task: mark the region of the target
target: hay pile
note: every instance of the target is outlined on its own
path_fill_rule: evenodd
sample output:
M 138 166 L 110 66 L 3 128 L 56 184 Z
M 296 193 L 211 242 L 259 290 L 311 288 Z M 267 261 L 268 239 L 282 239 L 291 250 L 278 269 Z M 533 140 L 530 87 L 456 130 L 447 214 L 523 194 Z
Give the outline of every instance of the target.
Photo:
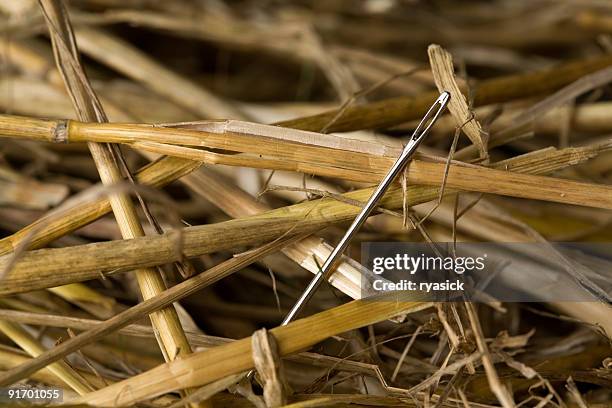
M 259 2 L 112 0 L 3 0 L 0 4 L 0 109 L 0 385 L 62 388 L 66 403 L 81 406 L 226 406 L 609 407 L 612 402 L 612 311 L 608 303 L 612 292 L 612 152 L 612 6 L 604 2 L 545 1 L 429 2 L 388 0 Z M 509 262 L 520 257 L 525 272 L 512 284 L 517 293 L 544 293 L 533 283 L 543 260 L 565 256 L 548 242 L 573 242 L 590 251 L 568 253 L 584 267 L 568 269 L 584 301 L 508 302 L 490 296 L 483 302 L 432 302 L 415 292 L 394 292 L 377 301 L 363 299 L 362 277 L 372 273 L 362 265 L 362 241 L 524 243 L 523 248 L 547 248 L 507 257 Z M 438 121 L 417 155 L 354 240 L 331 279 L 315 296 L 300 319 L 286 326 L 278 325 L 396 158 L 421 117 L 443 89 L 452 93 L 449 113 Z M 244 378 L 255 367 L 255 378 Z

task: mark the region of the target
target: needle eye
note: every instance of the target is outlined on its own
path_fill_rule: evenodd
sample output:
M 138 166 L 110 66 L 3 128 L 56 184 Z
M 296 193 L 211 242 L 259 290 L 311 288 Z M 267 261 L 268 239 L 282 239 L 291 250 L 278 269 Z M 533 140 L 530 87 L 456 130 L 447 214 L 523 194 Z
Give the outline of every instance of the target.
M 445 109 L 447 105 L 450 100 L 450 93 L 446 91 L 443 91 L 434 103 L 429 109 L 424 116 L 413 133 L 411 140 L 414 142 L 416 142 L 426 135 L 431 127 L 442 113 Z

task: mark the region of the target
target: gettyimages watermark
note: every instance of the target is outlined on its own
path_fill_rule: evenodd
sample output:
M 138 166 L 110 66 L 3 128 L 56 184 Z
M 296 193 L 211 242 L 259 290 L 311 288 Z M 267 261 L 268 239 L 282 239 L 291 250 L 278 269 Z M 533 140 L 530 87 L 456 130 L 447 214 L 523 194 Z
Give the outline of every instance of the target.
M 362 278 L 362 297 L 366 298 L 392 291 L 417 291 L 421 299 L 433 301 L 467 301 L 538 302 L 569 301 L 598 301 L 609 302 L 612 298 L 612 243 L 586 243 L 456 243 L 423 243 L 375 242 L 362 244 L 362 264 L 369 270 Z
M 471 256 L 445 256 L 438 254 L 433 256 L 424 254 L 412 255 L 405 253 L 396 253 L 391 256 L 377 256 L 372 259 L 372 270 L 375 275 L 382 275 L 391 271 L 410 276 L 410 279 L 400 279 L 396 282 L 381 278 L 372 280 L 372 286 L 374 290 L 382 292 L 401 290 L 417 291 L 427 293 L 434 291 L 441 291 L 448 293 L 461 292 L 465 291 L 465 280 L 458 278 L 445 280 L 445 281 L 414 279 L 415 274 L 427 271 L 428 275 L 432 271 L 444 272 L 443 276 L 447 276 L 449 271 L 461 276 L 467 271 L 483 271 L 486 266 L 485 262 L 487 254 L 475 257 Z

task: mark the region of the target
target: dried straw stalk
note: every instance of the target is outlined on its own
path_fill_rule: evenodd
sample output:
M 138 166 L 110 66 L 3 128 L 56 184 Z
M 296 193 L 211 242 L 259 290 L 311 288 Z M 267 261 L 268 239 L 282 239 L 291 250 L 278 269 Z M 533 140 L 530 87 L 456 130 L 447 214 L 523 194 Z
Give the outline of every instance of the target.
M 320 114 L 282 122 L 278 125 L 292 128 L 316 131 L 322 129 L 327 123 L 333 123 L 327 130 L 333 132 L 349 131 L 358 128 L 382 128 L 396 125 L 406 121 L 419 118 L 425 113 L 431 103 L 437 96 L 437 92 L 427 92 L 413 96 L 399 97 L 357 106 L 348 107 L 338 119 L 336 110 Z M 549 69 L 531 73 L 521 74 L 482 81 L 477 84 L 473 103 L 475 107 L 541 95 L 554 91 L 574 81 L 587 74 L 612 65 L 612 56 L 607 56 L 588 60 L 574 61 Z
M 51 327 L 67 328 L 85 331 L 107 323 L 103 321 L 43 313 L 25 312 L 7 309 L 0 309 L 0 317 L 4 320 L 17 323 Z M 349 360 L 308 352 L 303 352 L 286 358 L 287 360 L 301 363 L 312 364 L 316 366 L 340 369 L 344 371 L 372 374 L 372 370 L 366 369 L 359 363 Z M 232 339 L 186 331 L 186 335 L 192 345 L 207 348 L 214 347 L 236 341 Z M 119 334 L 133 337 L 137 339 L 154 339 L 155 334 L 153 327 L 136 324 L 130 324 L 116 331 Z M 14 364 L 2 366 L 2 362 L 0 358 L 0 369 L 9 369 L 20 364 Z M 21 359 L 21 364 L 29 359 Z M 423 304 L 423 308 L 427 308 L 428 304 Z M 2 348 L 0 348 L 0 356 L 2 356 Z
M 89 394 L 73 402 L 85 403 L 97 406 L 126 405 L 133 404 L 144 399 L 189 387 L 201 386 L 227 376 L 245 371 L 253 367 L 251 339 L 247 338 L 194 354 L 189 357 L 159 366 L 146 372 Z M 280 355 L 285 356 L 307 348 L 331 336 L 422 308 L 422 303 L 414 301 L 415 293 L 396 292 L 392 294 L 387 294 L 376 299 L 357 300 L 294 322 L 288 325 L 275 328 L 269 331 L 277 341 Z M 120 392 L 128 388 L 131 392 Z
M 612 102 L 597 102 L 595 103 L 586 103 L 573 106 L 560 106 L 553 109 L 538 117 L 534 122 L 529 125 L 528 129 L 532 129 L 537 134 L 554 134 L 560 131 L 563 123 L 571 119 L 572 129 L 578 132 L 583 132 L 597 134 L 604 134 L 612 131 L 612 120 L 608 114 L 612 109 Z M 503 131 L 508 128 L 513 127 L 515 118 L 519 115 L 520 110 L 511 108 L 504 111 L 493 123 L 490 131 L 492 134 Z M 432 130 L 433 133 L 444 135 L 453 131 L 456 126 L 454 120 L 450 117 L 441 117 Z M 485 107 L 476 109 L 475 113 L 477 118 L 483 118 L 492 112 L 491 107 Z
M 376 149 L 363 142 L 356 144 L 349 151 L 289 141 L 287 136 L 277 138 L 258 134 L 229 132 L 211 132 L 187 129 L 125 124 L 98 124 L 68 121 L 43 120 L 2 115 L 0 119 L 0 130 L 8 136 L 24 137 L 55 142 L 67 142 L 126 143 L 140 149 L 209 163 L 280 170 L 299 171 L 312 174 L 363 182 L 378 182 L 393 162 L 393 158 L 362 152 L 366 149 Z M 560 179 L 507 172 L 455 162 L 450 168 L 445 184 L 451 188 L 543 200 L 608 209 L 612 209 L 612 187 Z M 413 160 L 409 166 L 408 181 L 413 184 L 440 185 L 445 171 L 445 164 Z M 246 154 L 222 154 L 185 147 L 193 146 L 227 150 Z M 313 140 L 313 135 L 298 133 L 293 138 Z M 602 146 L 602 150 L 611 148 L 611 144 Z M 271 131 L 266 135 L 275 135 Z
M 0 317 L 5 321 L 24 324 L 51 327 L 68 328 L 81 331 L 85 331 L 105 323 L 104 321 L 45 313 L 33 312 L 27 312 L 9 309 L 0 309 Z M 198 333 L 186 332 L 190 341 L 194 346 L 209 347 L 217 346 L 232 341 L 223 337 L 213 336 Z M 138 338 L 154 338 L 155 335 L 153 327 L 137 324 L 131 324 L 116 331 L 117 334 L 121 334 Z
M 83 120 L 102 122 L 106 121 L 106 117 L 97 98 L 91 89 L 86 76 L 79 62 L 79 56 L 69 19 L 61 1 L 51 0 L 41 0 L 40 4 L 48 24 L 59 70 L 73 100 L 78 117 Z M 159 333 L 159 340 L 164 356 L 171 361 L 178 356 L 189 354 L 191 350 L 174 308 L 170 307 L 149 316 Z M 131 199 L 123 194 L 112 194 L 109 200 L 123 237 L 128 239 L 143 236 L 144 233 Z M 112 147 L 90 142 L 88 146 L 98 169 L 103 185 L 115 185 L 124 179 L 117 163 L 117 158 L 112 152 Z M 135 272 L 143 298 L 147 299 L 164 291 L 165 285 L 160 274 L 152 269 L 140 269 Z

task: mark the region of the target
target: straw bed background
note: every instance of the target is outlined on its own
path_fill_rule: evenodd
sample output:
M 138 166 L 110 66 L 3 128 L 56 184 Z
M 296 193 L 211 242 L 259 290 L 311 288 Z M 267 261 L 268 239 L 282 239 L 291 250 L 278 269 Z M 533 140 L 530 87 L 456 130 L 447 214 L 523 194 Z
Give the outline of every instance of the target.
M 2 0 L 0 12 L 0 388 L 17 385 L 61 387 L 67 406 L 338 407 L 612 407 L 612 310 L 605 300 L 612 290 L 612 250 L 581 255 L 589 267 L 571 273 L 593 295 L 590 302 L 505 303 L 493 298 L 484 303 L 431 303 L 416 293 L 391 293 L 378 300 L 362 299 L 361 277 L 373 275 L 361 263 L 361 241 L 537 243 L 548 251 L 521 254 L 527 268 L 561 255 L 547 242 L 610 243 L 612 218 L 612 5 L 596 1 L 351 1 L 71 0 Z M 452 93 L 450 107 L 351 244 L 334 274 L 308 305 L 301 319 L 283 327 L 279 323 L 394 161 L 418 121 L 443 89 Z M 517 291 L 535 292 L 528 270 L 514 282 Z M 257 372 L 253 381 L 244 378 L 251 368 Z

